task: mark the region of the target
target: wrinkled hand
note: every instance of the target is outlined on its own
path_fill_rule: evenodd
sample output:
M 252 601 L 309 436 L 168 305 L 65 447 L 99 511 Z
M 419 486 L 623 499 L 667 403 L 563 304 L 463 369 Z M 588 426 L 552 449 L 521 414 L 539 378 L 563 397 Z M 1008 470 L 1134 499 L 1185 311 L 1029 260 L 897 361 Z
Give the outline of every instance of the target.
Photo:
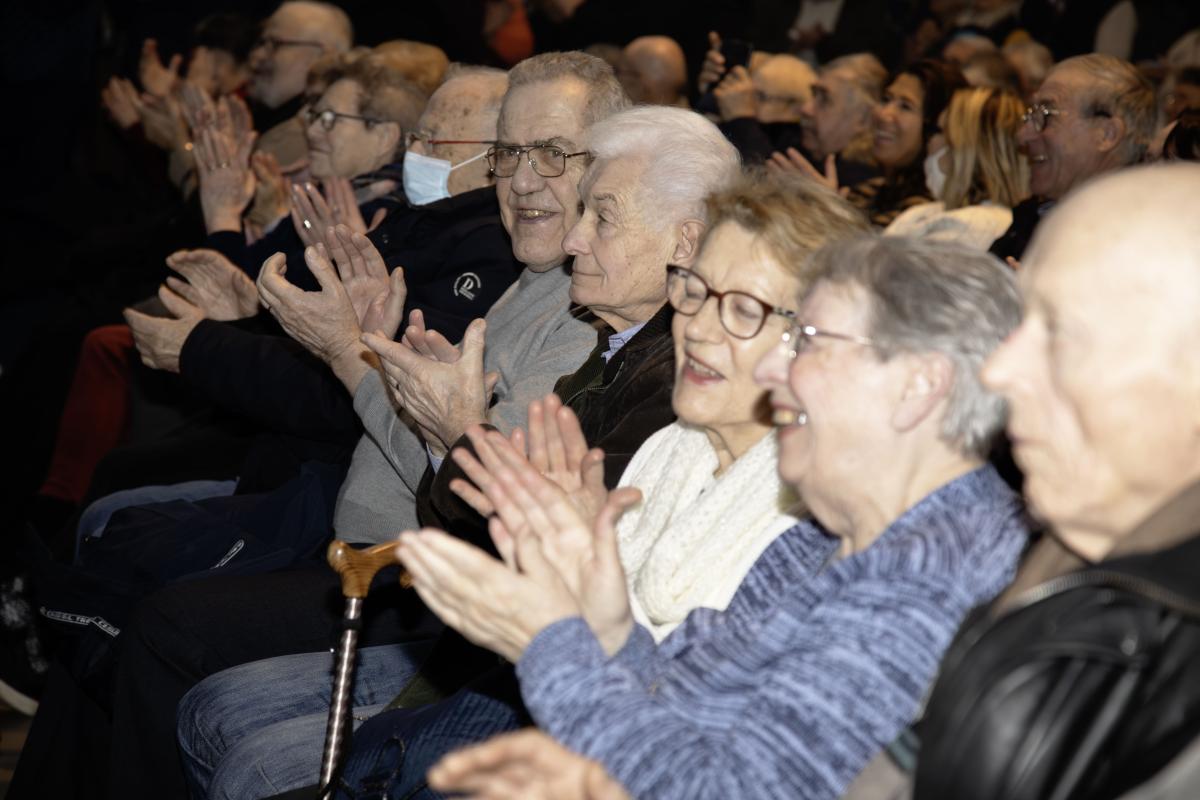
M 492 390 L 500 376 L 494 372 L 484 376 L 483 363 L 486 323 L 481 318 L 471 322 L 463 338 L 460 357 L 455 361 L 448 363 L 435 360 L 418 352 L 410 346 L 370 333 L 364 335 L 362 341 L 377 354 L 397 404 L 408 412 L 420 429 L 434 455 L 443 456 L 451 445 L 471 425 L 484 422 Z
M 420 597 L 442 621 L 476 644 L 489 648 L 515 664 L 537 633 L 553 623 L 580 614 L 576 602 L 556 573 L 541 555 L 539 541 L 534 537 L 526 537 L 516 543 L 516 569 L 512 569 L 465 542 L 436 529 L 424 529 L 418 532 L 406 531 L 400 535 L 396 555 L 405 566 Z
M 256 180 L 254 199 L 246 217 L 265 225 L 273 223 L 288 215 L 291 209 L 291 182 L 286 176 L 274 154 L 260 150 L 252 153 L 250 164 Z
M 476 800 L 629 800 L 629 796 L 620 784 L 608 775 L 601 765 L 567 749 L 543 732 L 531 728 L 502 735 L 443 757 L 428 773 L 429 784 L 434 790 Z
M 171 151 L 182 147 L 188 138 L 187 127 L 178 101 L 172 94 L 161 97 L 144 92 L 140 97 L 139 112 L 145 138 L 152 144 L 166 151 Z
M 216 105 L 207 91 L 196 83 L 190 80 L 185 80 L 180 87 L 179 96 L 182 112 L 186 122 L 194 137 L 203 129 L 216 124 Z
M 713 91 L 722 120 L 727 121 L 738 118 L 756 118 L 758 111 L 758 104 L 755 86 L 746 67 L 739 65 L 731 68 Z
M 180 250 L 167 257 L 166 262 L 169 267 L 183 276 L 184 281 L 171 276 L 166 279 L 167 286 L 175 293 L 201 310 L 207 318 L 222 321 L 237 320 L 257 315 L 259 304 L 257 288 L 252 280 L 240 269 L 219 252 L 209 249 Z
M 708 35 L 710 47 L 706 54 L 698 80 L 698 87 L 701 94 L 720 81 L 725 72 L 725 60 L 721 50 L 722 41 L 720 35 L 714 31 L 710 31 Z
M 381 320 L 373 319 L 369 328 L 365 324 L 369 309 L 376 300 L 389 292 L 389 275 L 382 257 L 371 241 L 361 232 L 353 232 L 345 225 L 340 224 L 325 230 L 325 246 L 337 269 L 338 275 L 350 299 L 360 326 L 364 330 L 374 331 L 379 328 Z M 394 335 L 399 323 L 398 318 L 392 322 L 389 338 Z M 401 282 L 400 304 L 402 307 L 407 290 Z
M 286 256 L 278 252 L 264 262 L 257 281 L 260 300 L 289 335 L 317 357 L 330 364 L 341 358 L 361 352 L 359 322 L 349 295 L 335 272 L 324 244 L 307 247 L 304 253 L 305 261 L 321 288 L 319 292 L 305 292 L 286 280 Z
M 823 174 L 802 154 L 794 148 L 788 147 L 786 153 L 774 152 L 765 163 L 769 173 L 804 177 L 813 180 L 831 190 L 845 196 L 848 192 L 848 186 L 845 190 L 839 188 L 835 154 L 830 154 L 826 157 L 824 166 L 825 170 Z
M 175 315 L 174 319 L 149 316 L 130 308 L 124 310 L 124 317 L 131 330 L 134 342 L 143 364 L 152 368 L 178 373 L 180 352 L 186 340 L 194 328 L 204 317 L 202 311 L 179 296 L 166 287 L 159 287 L 158 296 L 168 311 Z
M 182 57 L 179 53 L 172 56 L 168 65 L 164 66 L 158 52 L 156 40 L 151 38 L 144 40 L 139 61 L 139 78 L 144 91 L 158 97 L 166 97 L 173 93 L 180 79 L 179 70 L 182 63 Z
M 478 484 L 495 509 L 495 516 L 489 520 L 489 530 L 498 550 L 506 561 L 519 560 L 520 543 L 534 535 L 541 543 L 541 556 L 551 565 L 576 599 L 585 619 L 607 653 L 613 654 L 623 645 L 633 625 L 624 572 L 619 559 L 615 522 L 625 510 L 640 501 L 641 491 L 627 486 L 609 493 L 603 506 L 592 520 L 584 518 L 560 486 L 542 475 L 512 449 L 499 433 L 489 432 L 481 437 L 476 433 L 468 434 L 477 450 L 482 440 L 500 456 L 503 466 L 482 477 Z M 460 450 L 455 450 L 456 463 L 462 464 Z
M 126 79 L 113 76 L 101 91 L 101 100 L 111 119 L 122 130 L 127 130 L 140 122 L 141 118 L 141 101 L 137 91 L 131 82 Z
M 241 216 L 254 196 L 256 180 L 249 165 L 256 134 L 252 131 L 246 132 L 237 140 L 218 130 L 217 125 L 203 128 L 194 143 L 194 152 L 200 189 L 200 198 L 207 231 L 241 230 Z
M 382 209 L 375 215 L 369 228 L 364 221 L 349 181 L 343 178 L 328 178 L 323 183 L 324 195 L 310 183 L 292 185 L 291 215 L 296 232 L 307 245 L 321 237 L 326 229 L 338 225 L 344 225 L 354 232 L 362 234 L 374 229 L 387 213 Z
M 604 483 L 604 453 L 598 448 L 589 448 L 574 412 L 552 393 L 542 400 L 531 402 L 528 411 L 528 450 L 525 445 L 526 434 L 517 428 L 509 441 L 492 445 L 468 431 L 479 458 L 460 448 L 451 455 L 473 482 L 487 481 L 517 460 L 522 460 L 561 489 L 584 520 L 592 523 L 607 500 L 608 491 Z M 451 480 L 450 488 L 483 516 L 491 516 L 495 510 L 484 491 L 461 479 Z

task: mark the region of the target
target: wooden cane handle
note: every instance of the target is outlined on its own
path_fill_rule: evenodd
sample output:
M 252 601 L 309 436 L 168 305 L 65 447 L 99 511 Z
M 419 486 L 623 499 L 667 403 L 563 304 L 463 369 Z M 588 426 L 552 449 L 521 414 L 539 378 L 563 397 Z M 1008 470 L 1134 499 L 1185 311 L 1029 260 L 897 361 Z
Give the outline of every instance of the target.
M 335 540 L 329 544 L 327 552 L 328 563 L 340 577 L 344 596 L 348 598 L 364 598 L 367 594 L 373 578 L 380 569 L 396 562 L 395 554 L 396 542 L 386 542 L 360 551 L 339 540 Z M 409 589 L 413 583 L 407 571 L 403 571 L 400 578 L 401 585 Z

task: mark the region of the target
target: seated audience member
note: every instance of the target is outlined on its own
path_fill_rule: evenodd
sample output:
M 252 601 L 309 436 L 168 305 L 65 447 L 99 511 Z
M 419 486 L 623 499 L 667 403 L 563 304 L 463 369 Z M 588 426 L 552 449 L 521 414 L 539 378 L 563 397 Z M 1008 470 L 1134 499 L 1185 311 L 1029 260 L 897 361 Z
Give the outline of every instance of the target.
M 981 250 L 987 250 L 993 241 L 1009 227 L 1012 217 L 1011 209 L 1028 194 L 1028 162 L 1018 149 L 1017 136 L 1022 124 L 1023 104 L 1014 93 L 1000 89 L 977 88 L 961 90 L 955 94 L 944 115 L 941 134 L 932 139 L 925 163 L 926 185 L 935 201 L 910 208 L 888 226 L 885 234 L 926 238 L 953 239 Z
M 872 155 L 883 174 L 850 186 L 848 196 L 852 204 L 864 211 L 875 226 L 885 227 L 904 211 L 931 199 L 925 184 L 924 167 L 929 139 L 936 133 L 939 118 L 956 90 L 964 86 L 962 76 L 957 67 L 933 60 L 922 60 L 911 65 L 895 77 L 885 93 L 883 103 L 875 108 L 872 115 Z M 827 156 L 823 173 L 795 149 L 772 157 L 769 168 L 804 174 L 836 190 L 843 183 L 834 164 Z
M 738 65 L 726 71 L 713 89 L 723 130 L 739 150 L 747 163 L 761 163 L 771 151 L 781 149 L 798 139 L 802 110 L 812 98 L 817 75 L 807 63 L 791 55 L 765 55 L 749 68 Z M 709 50 L 706 60 L 706 71 L 724 70 L 723 59 L 718 49 Z
M 771 153 L 781 153 L 772 160 L 784 159 L 792 151 L 807 158 L 813 164 L 828 166 L 831 158 L 842 183 L 854 185 L 877 174 L 872 153 L 871 119 L 873 110 L 879 103 L 887 76 L 886 71 L 872 54 L 860 53 L 841 57 L 824 66 L 812 90 L 812 98 L 801 108 L 799 142 L 788 144 L 784 139 L 775 144 L 763 141 L 764 157 Z
M 777 342 L 794 310 L 783 305 L 796 299 L 802 284 L 801 266 L 822 241 L 863 231 L 865 222 L 842 203 L 831 203 L 819 187 L 794 187 L 751 179 L 707 199 L 710 230 L 694 268 L 671 267 L 666 292 L 676 313 L 671 326 L 676 359 L 672 406 L 679 421 L 649 436 L 626 468 L 617 486 L 639 488 L 647 502 L 621 519 L 617 532 L 635 614 L 657 639 L 665 638 L 694 607 L 724 608 L 752 564 L 776 537 L 796 524 L 795 499 L 776 475 L 776 446 L 764 408 L 765 394 L 754 385 L 752 372 L 760 357 Z M 275 659 L 226 671 L 204 681 L 186 696 L 180 708 L 179 733 L 186 766 L 198 785 L 213 796 L 252 794 L 268 787 L 250 776 L 282 774 L 281 757 L 304 779 L 312 779 L 325 718 L 320 704 L 288 702 L 328 682 L 326 653 Z M 554 395 L 530 407 L 529 438 L 532 453 L 564 451 L 550 468 L 581 506 L 599 510 L 607 494 L 596 450 L 590 451 L 573 416 Z M 416 666 L 414 648 L 394 646 L 362 650 L 355 692 L 359 703 L 396 694 Z M 481 459 L 493 469 L 507 455 L 479 431 L 469 437 Z M 469 456 L 457 455 L 469 478 L 487 484 L 488 470 Z M 492 513 L 485 498 L 461 484 L 457 487 L 481 513 Z M 824 559 L 824 548 L 810 558 L 813 571 Z M 282 713 L 310 715 L 283 724 Z M 290 755 L 279 753 L 282 739 L 292 742 Z M 286 667 L 289 681 L 272 680 Z M 247 691 L 262 700 L 247 705 Z M 300 731 L 307 743 L 299 752 Z
M 432 94 L 443 81 L 450 67 L 450 62 L 443 50 L 437 46 L 423 42 L 397 39 L 384 42 L 373 48 L 373 53 L 402 74 L 410 81 L 427 94 Z
M 660 644 L 636 621 L 626 594 L 613 521 L 637 493 L 614 493 L 594 521 L 583 515 L 530 465 L 511 459 L 508 472 L 486 486 L 514 557 L 506 565 L 434 529 L 402 533 L 397 551 L 422 597 L 448 624 L 515 663 L 522 696 L 536 724 L 564 745 L 596 760 L 635 797 L 838 797 L 863 766 L 913 717 L 957 626 L 971 608 L 997 594 L 1011 579 L 1027 536 L 1022 505 L 986 461 L 987 443 L 1004 422 L 1004 403 L 981 387 L 976 373 L 983 359 L 1019 322 L 1020 306 L 1012 271 L 992 257 L 955 244 L 870 236 L 825 246 L 807 266 L 810 282 L 785 342 L 761 360 L 755 374 L 769 393 L 778 430 L 779 470 L 815 517 L 778 537 L 757 560 L 725 611 L 699 609 Z M 481 715 L 496 702 L 474 693 L 462 703 Z M 399 736 L 407 756 L 430 747 L 423 738 Z M 812 576 L 810 558 L 823 549 L 827 563 Z M 352 761 L 344 777 L 353 788 L 357 774 Z
M 1095 175 L 1139 162 L 1155 132 L 1155 99 L 1152 87 L 1133 65 L 1108 55 L 1091 54 L 1069 58 L 1056 65 L 1034 95 L 1018 139 L 1030 162 L 1030 197 L 1013 208 L 1013 225 L 992 245 L 991 252 L 1001 257 L 1019 259 L 1043 215 L 1069 191 Z
M 1200 589 L 1200 445 L 1196 437 L 1200 379 L 1195 308 L 1200 304 L 1200 215 L 1195 199 L 1200 167 L 1189 163 L 1133 169 L 1092 181 L 1057 207 L 1038 230 L 1023 263 L 1025 321 L 983 367 L 983 382 L 1006 397 L 1012 409 L 1009 427 L 1031 509 L 1049 525 L 1049 534 L 1030 552 L 1012 588 L 965 627 L 950 650 L 918 730 L 921 740 L 915 783 L 916 798 L 975 797 L 1191 797 L 1200 776 Z
M 683 51 L 674 40 L 666 36 L 642 36 L 631 41 L 621 53 L 619 61 L 615 67 L 616 73 L 627 93 L 634 104 L 656 104 L 687 108 L 687 67 Z

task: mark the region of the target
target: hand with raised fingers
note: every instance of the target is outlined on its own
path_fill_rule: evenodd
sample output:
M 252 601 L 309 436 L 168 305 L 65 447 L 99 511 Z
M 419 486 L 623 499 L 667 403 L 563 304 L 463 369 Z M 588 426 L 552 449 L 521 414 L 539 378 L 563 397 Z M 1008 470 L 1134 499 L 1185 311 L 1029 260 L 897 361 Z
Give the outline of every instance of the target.
M 139 112 L 144 135 L 147 141 L 163 150 L 172 151 L 182 147 L 188 138 L 188 131 L 179 102 L 172 93 L 161 97 L 144 92 L 140 97 Z
M 291 183 L 280 166 L 276 157 L 272 154 L 258 149 L 251 156 L 250 165 L 256 180 L 254 197 L 250 207 L 245 216 L 264 226 L 270 225 L 289 215 L 291 208 Z
M 187 338 L 204 316 L 202 311 L 164 286 L 158 290 L 158 295 L 164 306 L 173 314 L 175 318 L 154 317 L 129 308 L 124 310 L 123 315 L 131 330 L 134 342 L 143 364 L 152 368 L 178 373 L 180 353 Z
M 758 112 L 758 101 L 755 86 L 746 67 L 738 65 L 729 70 L 713 91 L 722 121 L 727 121 L 739 118 L 755 118 Z
M 402 339 L 403 343 L 420 354 L 435 361 L 448 364 L 458 361 L 461 356 L 461 350 L 435 330 L 429 329 L 424 325 L 423 312 L 419 309 L 413 309 L 409 317 L 409 324 L 405 329 Z
M 766 162 L 767 170 L 774 174 L 785 174 L 795 176 L 800 176 L 813 180 L 835 192 L 843 193 L 839 188 L 835 154 L 829 154 L 825 160 L 823 173 L 814 166 L 806 157 L 793 147 L 788 147 L 785 152 L 774 152 Z
M 701 94 L 705 92 L 719 82 L 725 73 L 725 60 L 721 50 L 722 41 L 720 35 L 714 31 L 709 31 L 708 36 L 710 46 L 706 54 L 698 80 L 698 87 Z
M 564 404 L 557 395 L 550 393 L 540 401 L 533 401 L 528 408 L 528 458 L 534 468 L 561 488 L 585 520 L 593 521 L 607 500 L 608 491 L 604 482 L 604 452 L 598 448 L 590 448 L 584 436 L 575 412 Z
M 326 230 L 338 224 L 338 219 L 333 213 L 320 191 L 310 182 L 291 184 L 291 216 L 296 232 L 307 247 L 323 240 Z
M 256 181 L 250 166 L 250 156 L 256 136 L 252 130 L 236 141 L 213 126 L 202 129 L 193 145 L 200 190 L 200 199 L 207 231 L 211 233 L 218 231 L 241 230 L 241 216 L 254 196 Z
M 542 731 L 528 728 L 520 731 L 504 734 L 444 756 L 427 775 L 430 787 L 440 792 L 474 800 L 631 800 L 621 785 L 606 773 L 600 764 L 568 750 Z
M 163 64 L 157 48 L 156 39 L 149 38 L 144 40 L 139 60 L 139 79 L 144 91 L 161 98 L 173 94 L 180 80 L 179 71 L 182 62 L 182 55 L 174 54 L 167 65 Z
M 219 252 L 209 249 L 179 250 L 166 258 L 167 265 L 182 276 L 183 280 L 171 276 L 166 279 L 167 286 L 175 293 L 201 310 L 207 318 L 223 321 L 242 319 L 256 315 L 259 307 L 258 292 L 254 282 L 240 269 Z
M 481 318 L 470 322 L 463 339 L 460 358 L 452 363 L 443 363 L 424 356 L 410 347 L 371 333 L 363 335 L 363 342 L 377 354 L 396 403 L 406 410 L 424 434 L 434 438 L 425 440 L 434 455 L 441 457 L 468 427 L 485 421 L 491 393 L 499 376 L 494 373 L 484 374 L 483 363 L 486 323 Z
M 131 82 L 123 78 L 113 76 L 101 91 L 101 101 L 113 122 L 122 130 L 127 130 L 138 124 L 141 119 L 141 100 L 136 89 Z
M 344 178 L 331 178 L 323 181 L 322 186 L 328 206 L 340 223 L 359 233 L 366 233 L 375 229 L 386 216 L 387 210 L 381 207 L 373 214 L 369 225 L 363 218 L 355 191 L 350 181 Z
M 391 288 L 388 271 L 382 257 L 371 241 L 364 234 L 353 232 L 343 224 L 323 230 L 326 251 L 336 267 L 340 281 L 352 303 L 358 323 L 363 330 L 375 330 L 362 326 L 371 307 L 378 297 L 389 292 Z
M 191 80 L 186 80 L 180 85 L 179 98 L 183 115 L 194 139 L 202 129 L 212 126 L 216 121 L 216 106 L 211 96 L 203 87 Z
M 442 621 L 476 644 L 485 647 L 515 663 L 538 632 L 557 621 L 579 615 L 580 611 L 577 603 L 556 572 L 541 555 L 540 543 L 536 537 L 526 537 L 515 544 L 515 568 L 498 561 L 476 547 L 436 529 L 424 529 L 418 532 L 406 531 L 399 536 L 396 556 L 407 570 L 414 588 L 425 603 Z

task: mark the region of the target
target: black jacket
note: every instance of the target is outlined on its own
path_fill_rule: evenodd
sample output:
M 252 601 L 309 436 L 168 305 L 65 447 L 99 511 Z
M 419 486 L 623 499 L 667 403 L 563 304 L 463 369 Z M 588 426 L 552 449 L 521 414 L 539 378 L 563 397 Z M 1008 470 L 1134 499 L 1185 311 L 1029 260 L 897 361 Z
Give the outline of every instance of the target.
M 597 359 L 611 330 L 600 332 L 601 344 L 577 372 L 560 380 L 555 389 L 565 404 L 575 411 L 588 444 L 605 451 L 605 483 L 610 489 L 615 487 L 634 453 L 651 434 L 674 421 L 675 417 L 671 402 L 675 377 L 674 348 L 671 332 L 672 308 L 666 304 L 605 364 Z M 465 476 L 452 459 L 446 459 L 437 473 L 428 468 L 417 493 L 418 514 L 422 524 L 441 527 L 492 551 L 491 539 L 486 535 L 484 521 L 448 489 L 451 479 Z M 470 448 L 470 442 L 464 435 L 452 446 Z
M 996 615 L 980 614 L 962 630 L 948 653 L 919 729 L 921 744 L 915 784 L 915 798 L 971 797 L 977 800 L 1055 798 L 1066 800 L 1116 798 L 1149 779 L 1200 734 L 1200 534 L 1162 551 L 1114 559 L 1050 581 L 1021 596 L 1013 607 Z M 1189 514 L 1200 508 L 1193 490 Z M 1187 530 L 1197 530 L 1194 515 Z

